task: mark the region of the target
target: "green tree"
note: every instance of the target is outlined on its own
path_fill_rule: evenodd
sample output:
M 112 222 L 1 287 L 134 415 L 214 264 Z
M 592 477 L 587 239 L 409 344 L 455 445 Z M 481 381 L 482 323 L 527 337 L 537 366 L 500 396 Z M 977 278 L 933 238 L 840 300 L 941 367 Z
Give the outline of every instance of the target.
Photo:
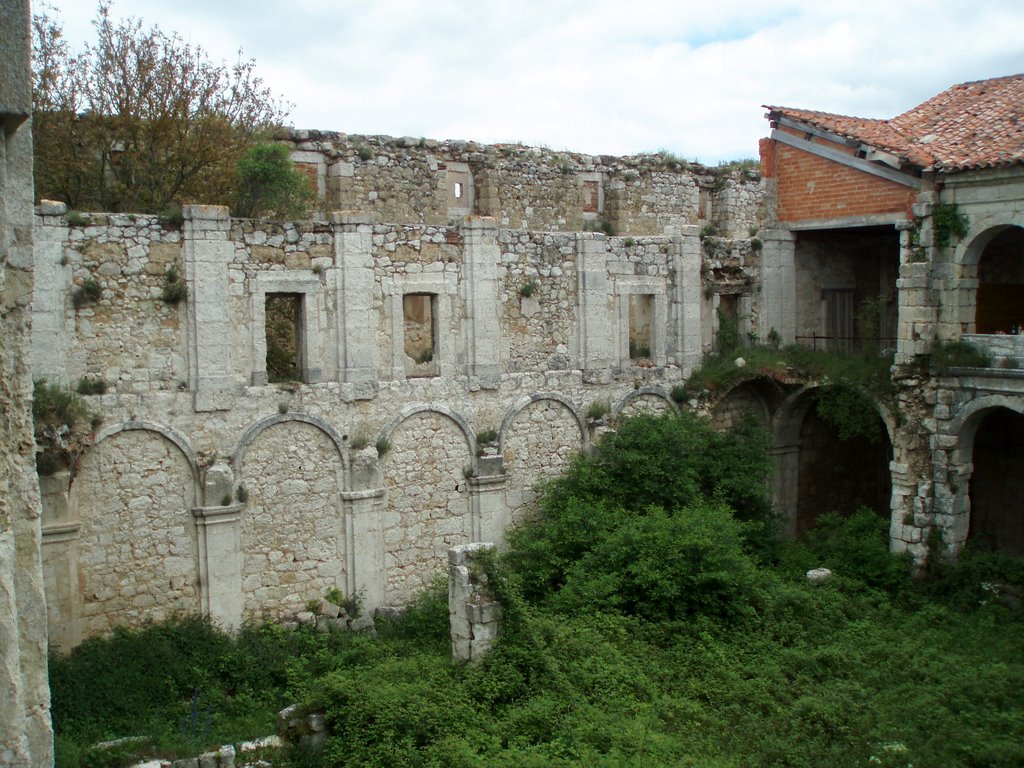
M 233 212 L 237 216 L 249 218 L 266 217 L 281 219 L 300 218 L 307 215 L 313 195 L 308 178 L 294 167 L 287 148 L 283 144 L 259 144 L 249 149 L 238 161 L 236 173 L 237 192 Z
M 95 20 L 96 40 L 79 52 L 72 51 L 64 40 L 60 23 L 44 13 L 33 19 L 35 177 L 37 198 L 59 199 L 75 209 L 161 213 L 175 202 L 231 203 L 238 159 L 269 130 L 281 124 L 287 114 L 254 72 L 254 61 L 240 58 L 232 65 L 211 62 L 203 50 L 155 27 L 145 29 L 138 19 L 113 20 L 109 2 L 99 2 Z

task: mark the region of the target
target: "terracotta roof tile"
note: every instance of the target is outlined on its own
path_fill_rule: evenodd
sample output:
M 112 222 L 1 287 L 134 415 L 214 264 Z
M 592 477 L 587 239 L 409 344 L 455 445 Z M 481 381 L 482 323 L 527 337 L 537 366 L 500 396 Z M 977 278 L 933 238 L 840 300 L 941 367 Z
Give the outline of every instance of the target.
M 784 116 L 842 136 L 863 142 L 898 155 L 910 163 L 922 168 L 933 166 L 939 170 L 950 171 L 1024 163 L 1024 74 L 1009 76 L 955 85 L 925 102 L 890 120 L 868 119 L 786 107 L 766 106 L 772 116 Z

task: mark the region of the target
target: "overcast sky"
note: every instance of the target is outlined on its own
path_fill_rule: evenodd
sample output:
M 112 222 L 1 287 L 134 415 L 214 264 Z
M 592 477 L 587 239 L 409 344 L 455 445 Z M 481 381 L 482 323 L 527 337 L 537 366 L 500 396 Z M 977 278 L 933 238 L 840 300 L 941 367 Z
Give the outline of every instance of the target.
M 241 48 L 267 84 L 290 105 L 289 122 L 295 126 L 355 133 L 521 143 L 599 154 L 623 154 L 664 149 L 706 163 L 757 156 L 757 140 L 768 132 L 762 104 L 809 108 L 868 117 L 893 117 L 955 83 L 1024 72 L 1024 4 L 1019 0 L 771 0 L 708 0 L 701 2 L 658 0 L 336 0 L 114 0 L 112 16 L 133 16 L 203 47 L 213 60 L 233 61 Z M 90 0 L 49 0 L 74 48 L 91 37 L 95 6 Z

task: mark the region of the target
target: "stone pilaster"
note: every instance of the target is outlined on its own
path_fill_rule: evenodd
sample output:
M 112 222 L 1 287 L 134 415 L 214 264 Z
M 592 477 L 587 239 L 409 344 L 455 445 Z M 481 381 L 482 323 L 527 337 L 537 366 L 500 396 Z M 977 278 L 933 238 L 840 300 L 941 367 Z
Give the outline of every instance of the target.
M 762 340 L 767 340 L 774 329 L 783 344 L 795 343 L 796 332 L 796 291 L 795 236 L 785 229 L 764 230 L 760 235 L 763 245 L 761 253 L 761 280 L 760 323 L 757 333 Z
M 44 201 L 38 206 L 34 232 L 35 284 L 33 295 L 32 326 L 32 376 L 45 378 L 49 383 L 67 387 L 71 384 L 68 360 L 68 331 L 66 327 L 66 306 L 72 283 L 72 267 L 65 262 L 63 248 L 69 232 L 66 218 L 67 206 L 63 203 Z
M 229 284 L 228 266 L 234 255 L 234 246 L 228 239 L 230 220 L 228 209 L 223 206 L 190 205 L 184 207 L 183 244 L 184 275 L 187 287 L 187 324 L 189 371 L 189 387 L 194 393 L 195 411 L 225 410 L 231 406 L 229 395 L 235 387 L 231 374 L 231 356 L 230 341 L 232 337 L 228 314 Z
M 70 509 L 69 500 L 70 472 L 63 471 L 39 479 L 42 504 L 42 554 L 47 613 L 48 640 L 51 649 L 68 652 L 81 642 L 79 575 L 79 545 L 80 523 Z
M 471 386 L 486 389 L 497 389 L 500 377 L 499 350 L 500 340 L 498 281 L 497 273 L 500 255 L 497 239 L 497 226 L 494 219 L 483 217 L 468 217 L 462 228 L 464 240 L 464 273 L 462 285 L 466 310 L 466 326 L 467 372 L 471 379 Z
M 478 475 L 469 479 L 468 484 L 470 495 L 471 517 L 471 537 L 473 541 L 491 541 L 501 548 L 504 543 L 504 535 L 512 520 L 505 498 L 506 476 L 503 471 L 503 461 L 501 457 L 489 457 L 478 460 Z
M 240 522 L 244 509 L 242 504 L 198 507 L 192 509 L 197 529 L 201 605 L 203 614 L 219 627 L 230 631 L 237 630 L 242 624 L 243 603 L 242 592 L 242 560 L 240 540 Z
M 698 365 L 702 357 L 701 305 L 703 288 L 701 278 L 701 248 L 698 226 L 685 226 L 681 235 L 675 238 L 671 256 L 675 278 L 671 287 L 672 319 L 674 340 L 670 354 L 674 356 L 674 362 L 687 374 Z
M 615 356 L 614 329 L 611 289 L 607 266 L 607 240 L 604 235 L 580 234 L 577 238 L 577 319 L 577 353 L 578 365 L 583 371 L 584 380 L 591 383 L 607 383 L 610 379 L 610 367 Z
M 346 592 L 361 600 L 365 612 L 369 614 L 385 604 L 386 575 L 385 568 L 385 541 L 383 519 L 386 499 L 376 449 L 372 446 L 353 454 L 348 474 L 348 489 L 340 493 L 345 523 Z
M 335 268 L 332 272 L 334 290 L 338 298 L 338 309 L 336 313 L 337 335 L 340 345 L 339 356 L 339 380 L 355 385 L 358 397 L 360 392 L 371 393 L 376 382 L 379 353 L 374 333 L 379 323 L 373 312 L 374 264 L 372 252 L 372 231 L 370 214 L 341 212 L 333 214 Z

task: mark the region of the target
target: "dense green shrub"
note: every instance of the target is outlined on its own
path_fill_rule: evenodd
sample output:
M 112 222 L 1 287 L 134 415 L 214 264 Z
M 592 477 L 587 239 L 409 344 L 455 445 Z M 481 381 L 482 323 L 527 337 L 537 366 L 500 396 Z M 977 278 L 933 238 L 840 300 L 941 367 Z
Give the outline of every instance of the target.
M 687 412 L 659 416 L 643 414 L 624 420 L 598 446 L 593 456 L 579 456 L 567 472 L 544 488 L 541 503 L 542 514 L 536 524 L 512 532 L 510 558 L 528 597 L 538 599 L 564 585 L 569 568 L 631 517 L 644 515 L 652 506 L 672 515 L 686 507 L 716 501 L 732 509 L 740 518 L 765 521 L 770 512 L 765 483 L 768 466 L 765 434 L 752 418 L 744 420 L 737 428 L 724 434 L 713 431 L 705 420 Z
M 301 218 L 307 215 L 314 196 L 307 177 L 294 167 L 286 146 L 278 143 L 253 145 L 238 161 L 236 176 L 237 195 L 233 208 L 234 215 L 245 218 L 266 217 L 281 219 Z
M 669 621 L 700 614 L 727 619 L 749 614 L 758 579 L 753 562 L 744 552 L 741 526 L 728 509 L 719 504 L 705 503 L 688 506 L 671 515 L 658 508 L 649 509 L 643 516 L 623 517 L 622 523 L 597 540 L 583 556 L 569 567 L 565 584 L 553 604 L 564 611 L 585 613 L 619 611 L 653 621 Z

